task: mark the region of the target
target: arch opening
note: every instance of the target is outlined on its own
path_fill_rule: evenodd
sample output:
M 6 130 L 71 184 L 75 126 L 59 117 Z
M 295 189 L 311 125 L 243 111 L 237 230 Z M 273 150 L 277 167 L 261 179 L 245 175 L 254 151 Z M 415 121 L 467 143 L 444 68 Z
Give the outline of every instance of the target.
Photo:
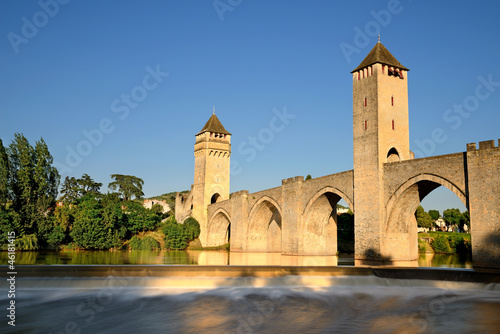
M 388 151 L 387 158 L 387 162 L 397 162 L 401 160 L 398 151 L 396 150 L 397 149 L 393 147 Z
M 202 246 L 207 247 L 214 247 L 221 246 L 230 242 L 230 225 L 231 227 L 230 219 L 226 212 L 221 210 L 214 214 L 212 219 L 208 222 L 207 235 L 207 244 Z
M 301 245 L 301 253 L 308 255 L 333 255 L 337 254 L 339 243 L 342 243 L 342 248 L 354 250 L 354 219 L 351 211 L 347 208 L 339 209 L 338 204 L 341 199 L 339 195 L 333 192 L 327 190 L 316 195 L 310 202 L 306 208 L 304 219 L 300 247 Z M 350 243 L 350 247 L 346 245 Z M 350 240 L 352 236 L 352 243 Z
M 423 203 L 425 204 L 429 202 L 423 200 L 431 193 L 442 193 L 443 188 L 448 189 L 444 195 L 448 197 L 455 195 L 459 199 L 453 203 L 463 202 L 462 208 L 466 208 L 466 197 L 461 191 L 449 182 L 438 177 L 437 176 L 421 176 L 407 182 L 406 186 L 403 190 L 399 190 L 394 194 L 389 202 L 387 214 L 388 218 L 387 223 L 385 241 L 382 245 L 382 252 L 384 257 L 389 257 L 393 260 L 408 261 L 413 261 L 419 258 L 418 232 L 424 232 L 431 231 L 436 228 L 436 223 L 441 224 L 434 219 L 430 219 L 429 213 L 419 207 Z M 447 230 L 457 230 L 458 226 L 451 227 L 445 223 Z M 444 212 L 439 212 L 440 216 L 443 217 Z M 421 245 L 423 252 L 426 245 Z M 418 227 L 419 223 L 420 220 L 421 229 Z M 471 239 L 467 236 L 464 238 L 469 240 Z M 430 207 L 429 211 L 434 208 Z M 470 242 L 468 246 L 470 250 Z
M 247 249 L 248 251 L 261 252 L 277 252 L 281 253 L 282 249 L 282 219 L 280 211 L 275 204 L 268 200 L 264 199 L 256 204 L 252 210 L 249 217 L 250 224 L 248 232 Z
M 220 194 L 216 193 L 214 194 L 213 194 L 211 198 L 210 203 L 213 204 L 220 201 L 221 199 L 221 198 Z

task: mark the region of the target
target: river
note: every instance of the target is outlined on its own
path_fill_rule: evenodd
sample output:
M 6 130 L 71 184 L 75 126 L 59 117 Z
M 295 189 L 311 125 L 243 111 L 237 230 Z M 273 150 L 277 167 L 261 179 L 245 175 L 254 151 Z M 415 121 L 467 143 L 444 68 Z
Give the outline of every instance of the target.
M 283 256 L 276 254 L 234 253 L 219 251 L 42 251 L 40 252 L 16 252 L 17 274 L 15 284 L 15 327 L 8 325 L 7 308 L 12 298 L 8 296 L 8 285 L 5 280 L 0 282 L 0 305 L 4 313 L 0 333 L 303 333 L 500 333 L 500 279 L 494 275 L 486 281 L 463 278 L 478 274 L 470 269 L 470 260 L 453 256 L 420 256 L 419 265 L 459 269 L 413 269 L 388 269 L 411 279 L 373 274 L 372 269 L 353 267 L 353 256 L 325 257 Z M 310 273 L 306 269 L 294 269 L 296 265 L 323 268 Z M 5 252 L 0 253 L 2 264 L 6 263 Z M 6 266 L 1 266 L 4 272 L 8 271 Z
M 354 265 L 353 255 L 343 254 L 336 256 L 290 256 L 277 253 L 247 253 L 220 251 L 199 251 L 195 250 L 181 251 L 145 251 L 141 250 L 97 251 L 62 250 L 54 251 L 46 250 L 42 251 L 16 252 L 16 264 L 39 265 L 69 264 L 78 265 L 144 265 L 148 264 L 169 265 L 279 265 L 318 266 L 350 266 Z M 421 267 L 472 268 L 472 261 L 470 256 L 434 254 L 420 254 L 417 265 Z M 0 263 L 7 263 L 8 257 L 8 252 L 0 252 Z

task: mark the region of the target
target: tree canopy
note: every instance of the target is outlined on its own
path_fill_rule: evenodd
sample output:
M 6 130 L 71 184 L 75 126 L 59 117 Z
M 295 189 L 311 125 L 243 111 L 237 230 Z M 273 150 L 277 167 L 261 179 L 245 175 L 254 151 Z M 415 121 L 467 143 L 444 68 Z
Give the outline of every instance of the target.
M 421 227 L 427 228 L 431 228 L 433 224 L 433 220 L 429 213 L 425 212 L 424 208 L 422 206 L 418 206 L 418 207 L 415 214 L 417 221 L 418 226 Z
M 36 233 L 38 223 L 46 219 L 49 208 L 54 205 L 57 195 L 60 176 L 53 164 L 53 159 L 43 138 L 36 142 L 35 147 L 31 146 L 29 142 L 22 134 L 16 133 L 14 138 L 7 150 L 0 144 L 0 201 L 12 203 L 10 215 L 12 220 L 6 222 L 20 235 Z
M 115 174 L 110 175 L 115 181 L 109 183 L 108 187 L 112 190 L 118 191 L 122 195 L 124 200 L 128 200 L 135 196 L 135 198 L 141 198 L 144 194 L 142 188 L 144 181 L 140 178 L 133 176 L 129 175 Z
M 429 214 L 433 220 L 436 220 L 440 218 L 440 214 L 438 210 L 429 210 Z
M 72 203 L 79 199 L 83 197 L 90 192 L 95 194 L 99 194 L 100 188 L 102 185 L 102 183 L 96 182 L 87 174 L 83 174 L 81 178 L 77 179 L 74 177 L 66 177 L 61 189 L 61 201 L 66 202 Z

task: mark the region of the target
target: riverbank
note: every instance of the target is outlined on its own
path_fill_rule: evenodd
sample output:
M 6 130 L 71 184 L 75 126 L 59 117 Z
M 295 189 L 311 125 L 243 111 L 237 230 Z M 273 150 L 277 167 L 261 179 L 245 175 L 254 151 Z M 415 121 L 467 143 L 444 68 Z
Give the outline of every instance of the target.
M 427 232 L 427 233 L 418 233 L 418 245 L 419 253 L 451 254 L 469 255 L 472 254 L 471 241 L 471 235 L 468 233 L 444 232 Z

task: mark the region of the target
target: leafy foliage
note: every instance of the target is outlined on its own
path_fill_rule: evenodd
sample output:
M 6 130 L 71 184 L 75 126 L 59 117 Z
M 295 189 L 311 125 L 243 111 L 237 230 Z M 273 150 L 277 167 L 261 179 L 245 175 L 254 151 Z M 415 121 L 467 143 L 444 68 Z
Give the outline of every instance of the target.
M 160 248 L 159 245 L 158 241 L 154 238 L 150 236 L 147 236 L 141 239 L 136 235 L 130 239 L 129 245 L 132 250 L 155 250 Z
M 435 253 L 442 253 L 449 254 L 453 253 L 462 254 L 471 254 L 472 252 L 470 240 L 470 234 L 462 233 L 435 232 L 436 234 L 431 242 L 431 246 Z
M 189 241 L 194 240 L 194 239 L 199 237 L 200 231 L 200 226 L 196 219 L 192 218 L 193 217 L 188 217 L 184 222 L 182 225 L 184 226 L 186 236 Z
M 9 170 L 10 170 L 8 157 L 7 152 L 5 148 L 1 139 L 0 140 L 0 206 L 6 205 L 9 194 Z
M 434 221 L 440 218 L 441 215 L 440 214 L 438 210 L 429 210 L 428 212 L 431 217 Z
M 96 182 L 87 174 L 83 174 L 81 179 L 77 179 L 74 177 L 66 177 L 61 189 L 62 197 L 61 195 L 61 200 L 65 202 L 74 203 L 76 202 L 76 200 L 81 198 L 90 192 L 95 194 L 99 194 L 100 188 L 102 185 L 102 183 Z
M 435 253 L 451 253 L 451 249 L 446 236 L 442 235 L 438 235 L 438 236 L 434 238 L 431 242 L 431 245 Z
M 167 221 L 163 229 L 164 234 L 165 232 L 166 248 L 169 249 L 185 249 L 188 245 L 189 241 L 193 240 L 199 236 L 200 230 L 199 223 L 195 219 L 191 217 L 187 219 L 183 224 L 178 224 L 172 215 Z
M 418 206 L 417 210 L 416 210 L 415 214 L 417 221 L 418 226 L 421 227 L 427 228 L 431 228 L 433 224 L 433 220 L 429 213 L 425 212 L 424 208 L 422 206 Z
M 19 250 L 23 250 L 27 251 L 36 250 L 39 248 L 38 239 L 35 234 L 31 234 L 29 235 L 25 235 L 21 237 L 16 239 L 16 249 Z
M 468 210 L 463 213 L 460 212 L 459 209 L 453 208 L 455 209 L 448 209 L 443 212 L 443 218 L 448 225 L 455 225 L 459 227 L 459 228 L 463 230 L 464 229 L 464 225 L 466 225 L 470 228 L 470 216 Z
M 110 183 L 109 183 L 108 187 L 112 190 L 117 190 L 123 197 L 125 201 L 131 199 L 133 195 L 137 198 L 141 198 L 144 194 L 142 191 L 142 186 L 145 182 L 140 178 L 129 175 L 116 174 L 112 174 L 111 177 L 116 180 Z
M 135 234 L 135 233 L 152 230 L 156 228 L 160 222 L 160 218 L 159 215 L 152 211 L 145 208 L 139 203 L 131 201 L 123 203 L 126 214 L 126 226 L 129 231 Z
M 55 202 L 60 177 L 57 170 L 53 165 L 53 159 L 49 152 L 46 144 L 42 138 L 32 147 L 29 142 L 22 134 L 16 133 L 14 139 L 7 150 L 0 144 L 0 204 L 6 204 L 7 199 L 11 203 L 8 208 L 15 213 L 12 226 L 18 236 L 37 233 L 38 223 L 49 213 L 49 209 Z

